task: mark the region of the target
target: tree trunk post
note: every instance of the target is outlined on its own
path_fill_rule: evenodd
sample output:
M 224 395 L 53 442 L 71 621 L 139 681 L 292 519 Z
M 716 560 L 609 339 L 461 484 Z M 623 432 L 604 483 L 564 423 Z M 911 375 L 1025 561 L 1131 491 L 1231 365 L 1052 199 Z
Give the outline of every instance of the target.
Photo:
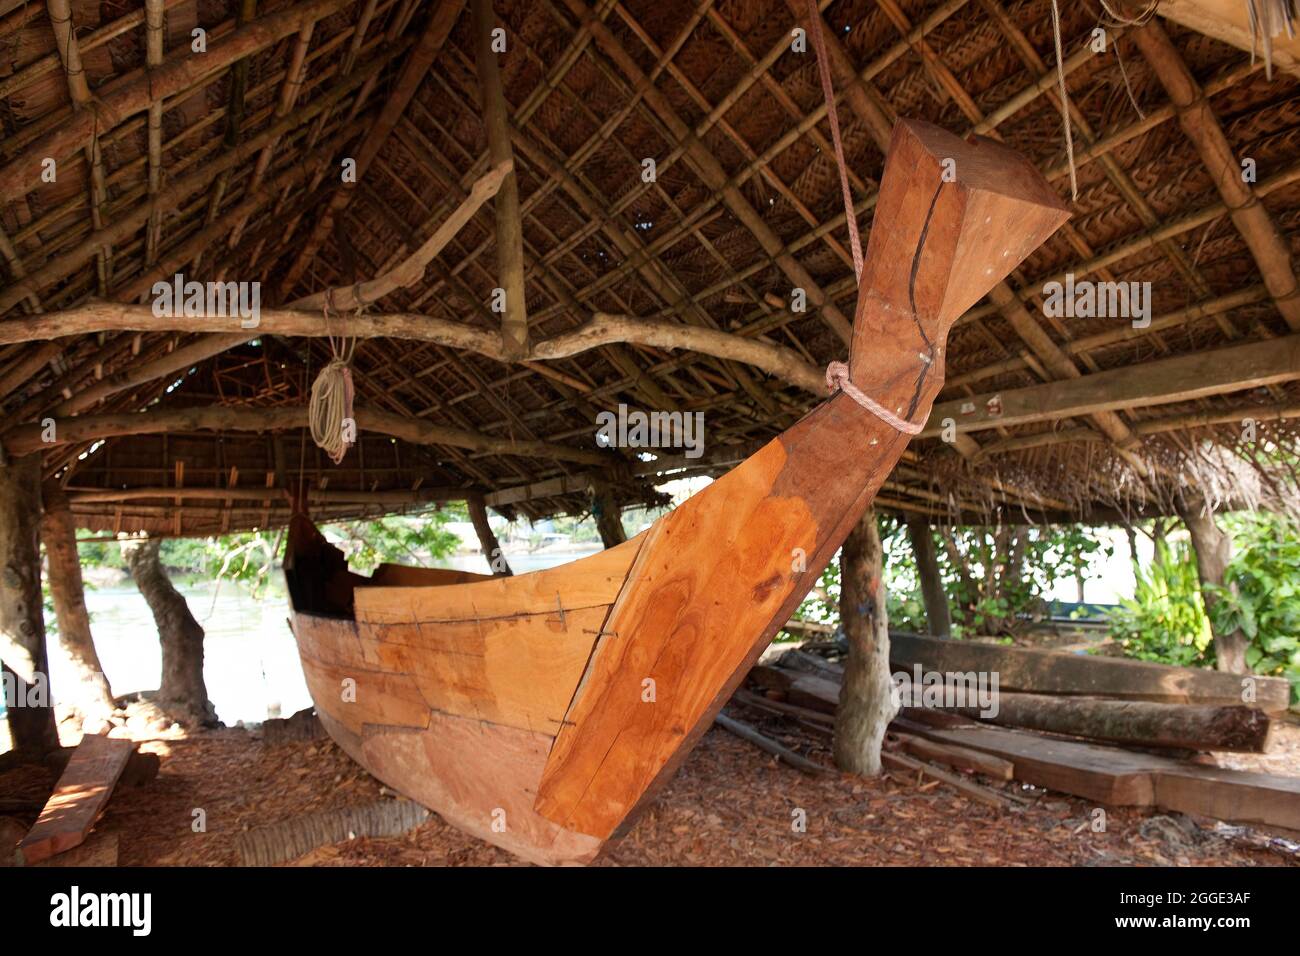
M 3 663 L 3 684 L 12 749 L 23 756 L 39 760 L 59 746 L 50 690 L 40 577 L 39 527 L 41 510 L 41 472 L 39 455 L 30 455 L 0 464 L 0 659 Z
M 834 729 L 833 748 L 836 765 L 843 771 L 869 776 L 879 775 L 881 769 L 881 748 L 886 728 L 898 710 L 890 675 L 888 627 L 883 576 L 883 552 L 874 512 L 871 508 L 848 536 L 841 552 L 841 620 L 849 647 Z
M 620 509 L 614 496 L 608 485 L 597 480 L 593 485 L 593 513 L 604 548 L 611 548 L 623 543 L 628 539 L 623 528 Z
M 1232 558 L 1232 537 L 1217 525 L 1213 513 L 1202 499 L 1178 504 L 1179 513 L 1188 529 L 1197 564 L 1198 575 L 1202 586 L 1201 595 L 1206 612 L 1212 622 L 1214 609 L 1218 599 L 1207 586 L 1223 586 L 1225 572 Z M 1238 674 L 1247 674 L 1251 672 L 1246 660 L 1246 651 L 1250 641 L 1240 629 L 1222 634 L 1218 628 L 1213 628 L 1217 670 Z
M 488 561 L 493 574 L 497 576 L 509 576 L 513 574 L 489 522 L 485 502 L 481 497 L 471 496 L 466 502 L 470 517 L 479 540 L 483 555 Z
M 940 574 L 932 530 L 927 519 L 922 515 L 910 514 L 906 516 L 907 531 L 917 566 L 929 633 L 937 636 L 946 637 L 951 634 L 951 614 L 947 595 Z
M 179 723 L 190 725 L 210 725 L 216 722 L 215 711 L 207 695 L 203 672 L 204 648 L 204 632 L 190 611 L 184 598 L 171 583 L 160 560 L 158 539 L 129 539 L 122 542 L 122 551 L 137 587 L 149 606 L 158 629 L 162 653 L 162 674 L 156 703 Z
M 84 719 L 91 720 L 108 717 L 115 709 L 115 702 L 94 645 L 85 599 L 82 572 L 76 545 L 75 523 L 66 497 L 58 485 L 47 484 L 43 490 L 45 510 L 41 528 L 48 564 L 48 582 L 58 625 L 58 642 L 76 680 L 76 686 L 69 691 Z

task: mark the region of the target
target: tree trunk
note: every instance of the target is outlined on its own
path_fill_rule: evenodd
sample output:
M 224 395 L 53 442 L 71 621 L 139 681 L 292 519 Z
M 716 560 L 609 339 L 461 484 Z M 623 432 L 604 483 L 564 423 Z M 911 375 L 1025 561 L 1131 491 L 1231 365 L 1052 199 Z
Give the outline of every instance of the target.
M 953 709 L 963 715 L 1000 724 L 1129 745 L 1223 751 L 1263 752 L 1268 742 L 1270 719 L 1263 711 L 1244 706 L 1223 706 L 1020 693 L 1000 691 L 997 697 L 997 712 L 987 717 L 981 706 L 967 704 Z
M 848 640 L 849 650 L 834 728 L 833 748 L 836 765 L 843 771 L 870 776 L 879 775 L 881 768 L 881 747 L 886 728 L 898 710 L 890 678 L 888 629 L 883 578 L 883 553 L 874 510 L 870 508 L 847 538 L 841 553 L 841 622 Z
M 39 527 L 41 508 L 41 476 L 39 455 L 29 455 L 0 466 L 0 659 L 3 663 L 3 684 L 12 749 L 26 758 L 39 760 L 59 746 L 50 692 L 40 576 Z
M 940 574 L 932 532 L 928 520 L 919 515 L 908 515 L 906 519 L 907 531 L 916 562 L 926 614 L 929 633 L 938 636 L 949 636 L 951 632 L 951 617 L 948 599 Z
M 1202 587 L 1201 595 L 1207 615 L 1213 620 L 1215 607 L 1219 599 L 1207 586 L 1222 586 L 1225 572 L 1232 555 L 1232 537 L 1217 526 L 1212 512 L 1199 499 L 1188 503 L 1180 503 L 1179 512 L 1188 529 L 1196 558 L 1197 568 Z M 1246 662 L 1246 651 L 1250 641 L 1240 629 L 1224 634 L 1216 627 L 1213 632 L 1217 670 L 1238 674 L 1247 674 L 1251 672 Z
M 490 526 L 485 503 L 481 497 L 472 496 L 467 499 L 467 508 L 481 546 L 482 553 L 488 561 L 493 574 L 499 576 L 511 576 L 512 572 L 497 539 Z
M 107 718 L 115 708 L 114 700 L 95 648 L 85 601 L 82 572 L 77 551 L 74 521 L 65 496 L 57 485 L 48 485 L 44 490 L 45 513 L 42 523 L 42 534 L 48 562 L 48 582 L 58 624 L 58 642 L 77 684 L 68 691 L 85 720 Z
M 168 578 L 159 558 L 160 541 L 156 539 L 130 539 L 122 542 L 122 551 L 137 587 L 149 606 L 158 629 L 162 652 L 162 675 L 156 704 L 183 725 L 210 725 L 216 722 L 215 711 L 207 696 L 203 672 L 203 649 L 204 631 L 192 615 L 184 598 L 174 587 Z
M 602 482 L 593 483 L 594 498 L 592 511 L 597 523 L 598 530 L 604 547 L 611 548 L 626 541 L 627 537 L 622 525 L 620 509 L 608 486 Z

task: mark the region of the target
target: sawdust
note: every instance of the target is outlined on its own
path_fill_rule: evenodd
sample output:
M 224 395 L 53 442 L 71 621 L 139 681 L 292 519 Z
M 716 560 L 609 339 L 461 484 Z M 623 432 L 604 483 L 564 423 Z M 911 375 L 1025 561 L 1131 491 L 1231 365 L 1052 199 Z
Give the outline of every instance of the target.
M 607 845 L 596 865 L 794 865 L 817 866 L 908 865 L 1285 865 L 1286 857 L 1178 819 L 1173 826 L 1147 810 L 1107 808 L 1105 832 L 1093 832 L 1093 806 L 1081 800 L 1012 783 L 982 782 L 1029 799 L 1011 812 L 973 802 L 945 785 L 895 770 L 873 780 L 838 774 L 806 777 L 750 745 L 716 728 L 707 734 L 666 789 L 626 836 Z M 388 792 L 330 741 L 298 741 L 270 747 L 245 729 L 225 729 L 188 736 L 155 737 L 141 742 L 141 749 L 162 756 L 161 773 L 150 785 L 116 791 L 97 830 L 118 835 L 120 865 L 234 866 L 237 836 L 244 831 L 319 810 L 367 803 Z M 314 850 L 290 866 L 520 866 L 512 855 L 464 834 L 437 818 L 400 837 L 356 839 Z M 781 718 L 762 719 L 747 711 L 743 716 L 763 732 L 829 767 L 828 741 Z M 0 795 L 48 793 L 54 777 L 42 768 L 19 768 L 0 775 Z M 1300 752 L 1300 733 L 1289 727 L 1283 758 L 1293 761 Z

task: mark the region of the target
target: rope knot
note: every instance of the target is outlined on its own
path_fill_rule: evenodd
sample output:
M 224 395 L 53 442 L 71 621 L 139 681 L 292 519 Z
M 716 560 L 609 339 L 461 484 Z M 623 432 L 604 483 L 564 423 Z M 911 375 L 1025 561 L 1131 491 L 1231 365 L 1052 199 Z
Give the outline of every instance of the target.
M 849 381 L 849 369 L 846 363 L 839 361 L 831 361 L 827 367 L 825 377 L 828 392 L 832 394 L 836 391 L 844 389 L 845 383 Z
M 860 390 L 849 378 L 849 369 L 846 363 L 833 360 L 826 368 L 826 382 L 829 391 L 833 394 L 837 391 L 842 391 L 866 410 L 899 432 L 913 436 L 919 434 L 924 428 L 924 423 L 914 423 L 900 417 L 884 407 Z

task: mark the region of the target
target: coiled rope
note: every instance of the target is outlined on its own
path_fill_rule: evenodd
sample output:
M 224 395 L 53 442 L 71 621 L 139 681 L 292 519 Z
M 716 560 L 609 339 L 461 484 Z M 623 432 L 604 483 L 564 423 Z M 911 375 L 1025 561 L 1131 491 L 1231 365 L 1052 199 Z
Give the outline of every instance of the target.
M 309 422 L 312 439 L 330 458 L 336 465 L 342 461 L 355 437 L 354 386 L 350 365 L 355 349 L 356 339 L 348 340 L 345 334 L 336 339 L 329 331 L 329 297 L 328 293 L 323 311 L 332 358 L 321 371 L 312 385 L 309 409 Z

